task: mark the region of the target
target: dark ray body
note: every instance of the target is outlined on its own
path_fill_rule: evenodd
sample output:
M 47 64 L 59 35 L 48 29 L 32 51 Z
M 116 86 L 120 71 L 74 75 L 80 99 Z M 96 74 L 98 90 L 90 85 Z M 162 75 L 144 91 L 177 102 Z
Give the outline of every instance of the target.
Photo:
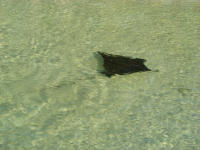
M 110 77 L 116 74 L 122 75 L 127 74 L 138 72 L 151 71 L 151 70 L 144 65 L 145 59 L 135 58 L 134 59 L 132 58 L 118 55 L 114 55 L 102 52 L 98 52 L 98 54 L 99 54 L 103 57 L 104 63 L 103 65 L 105 70 L 102 72 L 100 72 L 104 74 L 109 77 Z

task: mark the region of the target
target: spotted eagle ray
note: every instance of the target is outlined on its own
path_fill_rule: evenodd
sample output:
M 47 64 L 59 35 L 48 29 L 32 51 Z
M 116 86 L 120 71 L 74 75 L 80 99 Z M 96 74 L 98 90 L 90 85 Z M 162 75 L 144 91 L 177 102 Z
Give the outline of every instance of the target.
M 110 77 L 116 74 L 122 75 L 127 74 L 129 74 L 137 72 L 151 71 L 152 70 L 148 68 L 144 65 L 145 59 L 136 58 L 132 58 L 124 56 L 110 54 L 103 52 L 98 52 L 102 57 L 104 62 L 103 67 L 104 65 L 104 71 L 100 72 L 103 74 L 107 76 L 108 77 Z

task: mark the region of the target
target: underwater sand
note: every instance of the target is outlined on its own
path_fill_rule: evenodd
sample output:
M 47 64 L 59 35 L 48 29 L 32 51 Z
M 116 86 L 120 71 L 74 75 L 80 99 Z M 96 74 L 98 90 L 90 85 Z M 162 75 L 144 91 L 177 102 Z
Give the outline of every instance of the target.
M 141 0 L 54 0 L 31 0 L 27 1 L 1 0 L 0 5 L 0 150 L 200 150 L 200 55 L 200 2 L 196 0 L 186 1 L 176 0 L 157 0 L 153 1 Z M 146 65 L 153 70 L 159 69 L 159 72 L 146 72 L 127 75 L 117 75 L 109 78 L 99 73 L 98 58 L 93 54 L 97 51 L 101 51 L 114 54 L 146 59 Z

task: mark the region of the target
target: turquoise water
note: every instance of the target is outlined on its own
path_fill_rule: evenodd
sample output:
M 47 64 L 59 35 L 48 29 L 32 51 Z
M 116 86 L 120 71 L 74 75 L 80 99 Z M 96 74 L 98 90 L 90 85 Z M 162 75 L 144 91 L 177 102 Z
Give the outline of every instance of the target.
M 200 150 L 200 83 L 199 79 L 200 73 L 200 2 L 193 0 L 191 4 L 187 1 L 158 0 L 154 1 L 136 0 L 56 0 L 52 1 L 42 0 L 17 1 L 13 0 L 0 0 L 0 150 L 126 150 Z M 110 53 L 147 59 L 146 65 L 150 68 L 160 72 L 146 72 L 108 78 L 99 73 L 98 59 L 95 55 L 96 50 Z

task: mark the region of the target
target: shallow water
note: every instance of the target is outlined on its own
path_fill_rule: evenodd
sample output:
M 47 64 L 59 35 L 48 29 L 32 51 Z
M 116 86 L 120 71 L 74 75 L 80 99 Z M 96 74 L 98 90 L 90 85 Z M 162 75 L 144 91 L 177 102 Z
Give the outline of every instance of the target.
M 24 1 L 5 0 L 0 2 L 0 137 L 0 150 L 7 150 L 67 150 L 170 150 L 200 150 L 200 83 L 199 79 L 200 73 L 200 2 L 196 0 L 186 1 L 159 0 L 154 1 L 134 0 L 83 0 L 61 0 L 49 1 L 34 0 Z M 95 55 L 95 51 L 100 51 L 127 56 L 142 58 L 147 60 L 146 65 L 153 70 L 159 69 L 159 72 L 146 72 L 108 78 L 99 73 L 98 59 Z

